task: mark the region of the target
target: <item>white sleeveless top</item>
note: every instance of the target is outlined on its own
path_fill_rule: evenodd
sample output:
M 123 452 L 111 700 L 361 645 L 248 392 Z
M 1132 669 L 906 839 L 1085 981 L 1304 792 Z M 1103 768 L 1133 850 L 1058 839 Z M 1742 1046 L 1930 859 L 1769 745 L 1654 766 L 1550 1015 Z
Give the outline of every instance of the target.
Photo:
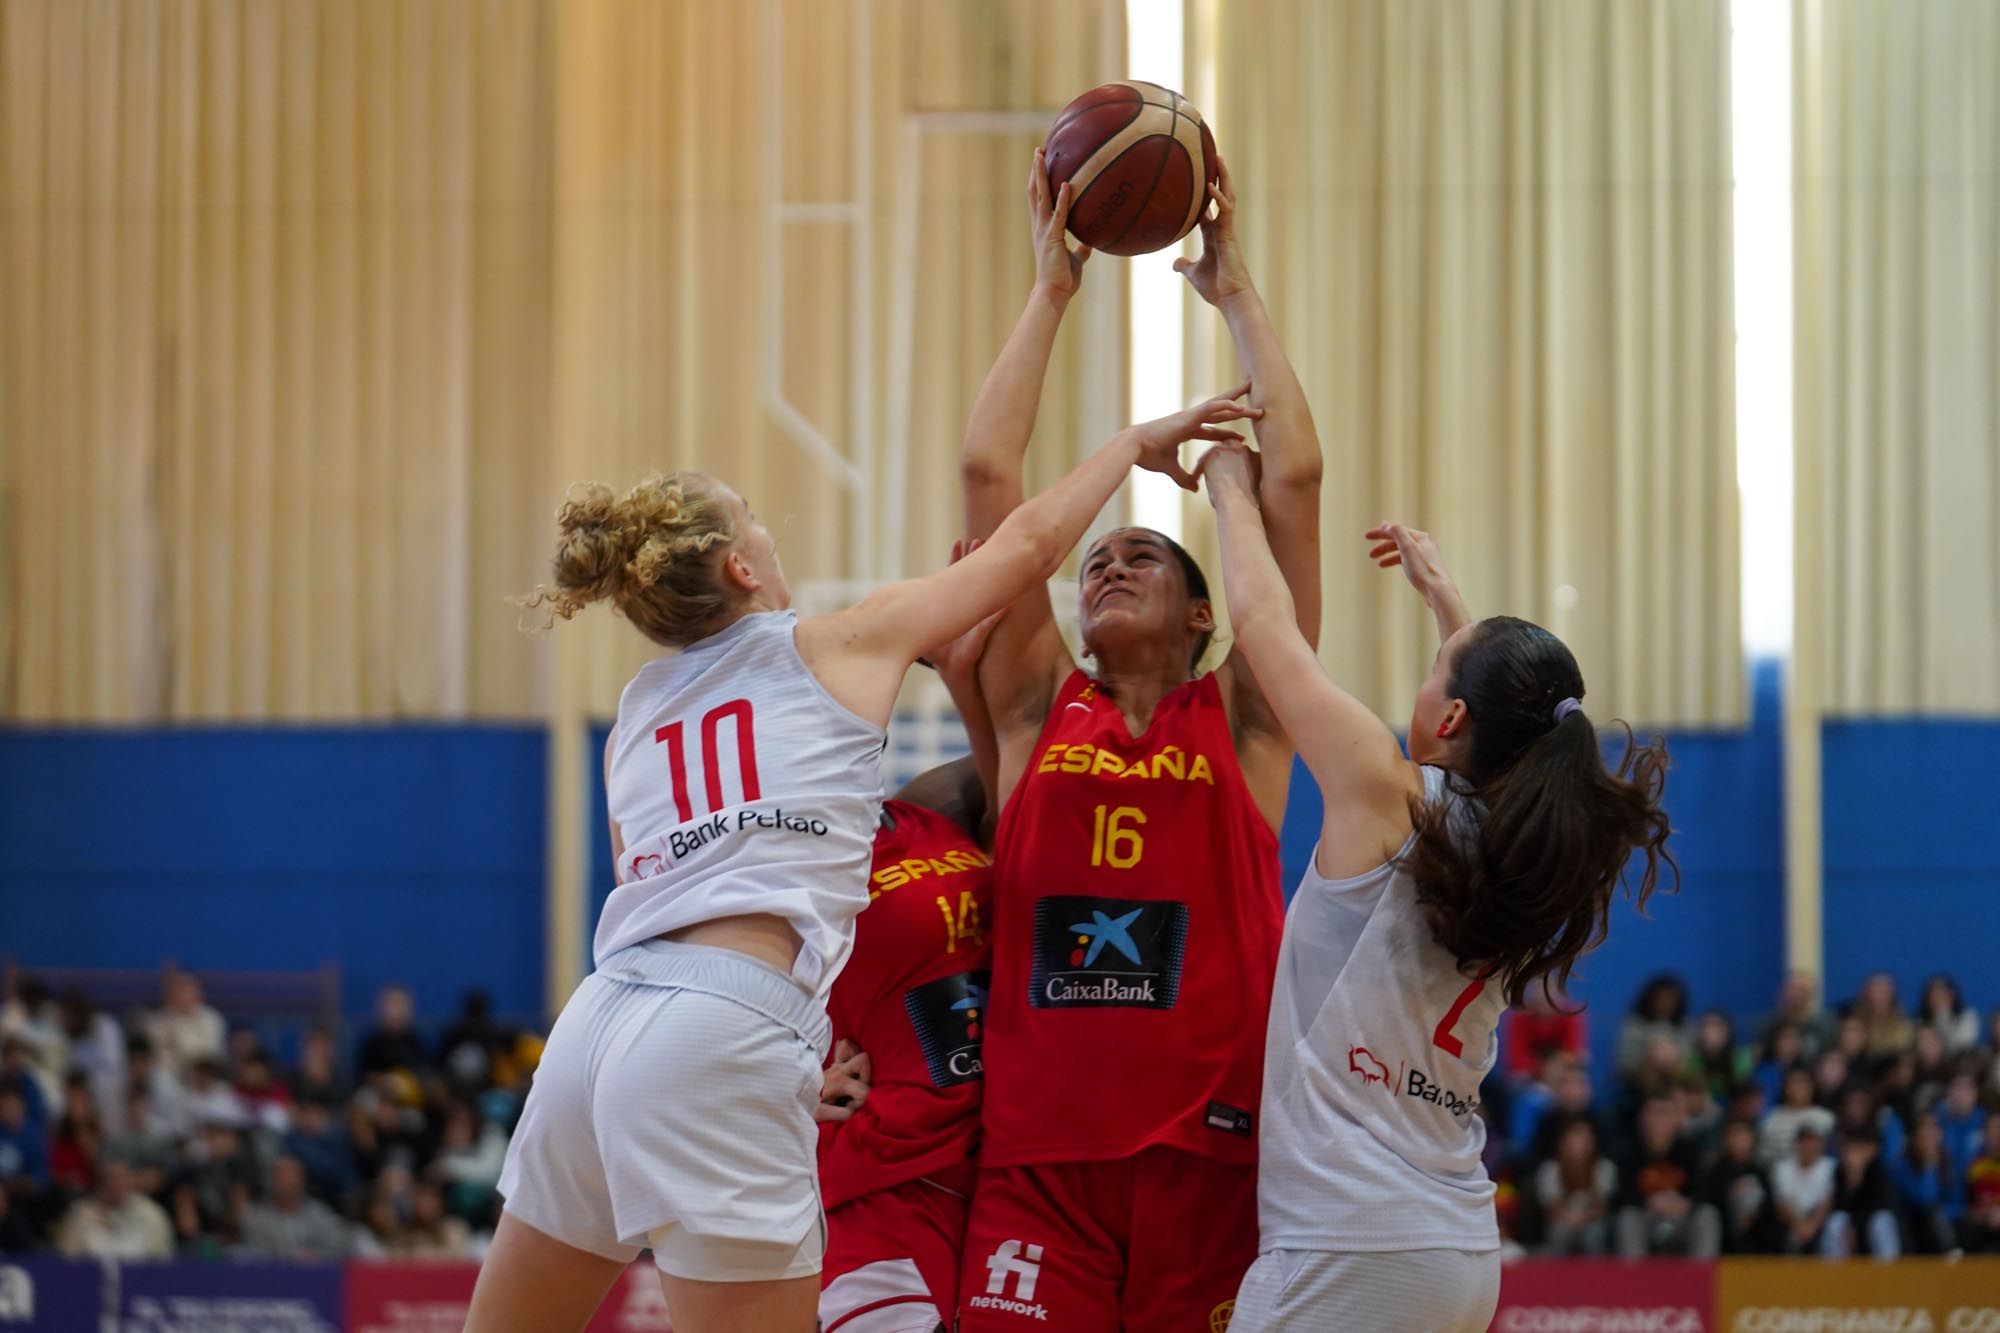
M 1476 1113 L 1480 1083 L 1496 1062 L 1498 1021 L 1506 1005 L 1497 987 L 1467 978 L 1430 935 L 1409 874 L 1392 861 L 1356 878 L 1330 881 L 1309 867 L 1288 910 L 1268 1026 L 1260 1141 L 1259 1208 L 1262 1249 L 1353 1251 L 1446 1248 L 1485 1252 L 1499 1247 L 1493 1187 L 1480 1164 L 1486 1129 Z M 1425 801 L 1452 800 L 1454 828 L 1470 832 L 1474 805 L 1448 789 L 1444 770 L 1423 768 Z
M 798 615 L 787 611 L 748 614 L 721 631 L 643 667 L 623 691 L 612 739 L 607 785 L 609 813 L 626 842 L 616 868 L 619 885 L 606 901 L 593 944 L 598 966 L 619 949 L 664 933 L 733 915 L 768 914 L 786 918 L 802 940 L 793 980 L 823 999 L 850 951 L 856 915 L 866 906 L 871 847 L 882 803 L 880 761 L 887 734 L 834 700 L 800 658 L 794 640 Z

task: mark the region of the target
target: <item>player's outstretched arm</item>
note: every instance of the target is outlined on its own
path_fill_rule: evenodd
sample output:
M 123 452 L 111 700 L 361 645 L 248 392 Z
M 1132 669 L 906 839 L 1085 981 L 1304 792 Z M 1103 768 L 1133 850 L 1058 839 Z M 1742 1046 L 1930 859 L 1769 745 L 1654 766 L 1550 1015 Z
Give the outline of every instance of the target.
M 1441 643 L 1474 620 L 1452 576 L 1444 568 L 1438 546 L 1430 534 L 1401 523 L 1385 522 L 1363 534 L 1371 544 L 1369 555 L 1381 569 L 1400 567 L 1413 588 L 1422 596 L 1434 615 Z
M 1279 568 L 1258 502 L 1257 456 L 1240 445 L 1211 450 L 1198 467 L 1217 515 L 1225 588 L 1236 644 L 1276 717 L 1320 787 L 1325 807 L 1319 861 L 1323 874 L 1342 875 L 1372 867 L 1397 846 L 1410 827 L 1408 800 L 1421 792 L 1421 775 L 1403 756 L 1393 733 L 1369 710 L 1328 676 L 1297 622 L 1293 596 Z
M 939 572 L 882 587 L 855 607 L 802 623 L 797 640 L 810 665 L 835 698 L 863 717 L 886 723 L 906 667 L 928 648 L 962 634 L 1031 591 L 1037 593 L 1134 465 L 1164 473 L 1191 490 L 1194 479 L 1178 464 L 1178 447 L 1188 440 L 1237 441 L 1220 423 L 1255 418 L 1256 410 L 1232 396 L 1222 396 L 1170 416 L 1124 429 L 1055 485 L 1020 505 L 973 554 Z M 1008 625 L 1004 616 L 987 647 L 988 668 Z M 989 670 L 982 670 L 982 687 L 995 707 Z
M 1254 433 L 1263 458 L 1258 500 L 1277 560 L 1296 607 L 1299 627 L 1309 645 L 1317 647 L 1321 615 L 1319 518 L 1323 460 L 1312 413 L 1301 384 L 1249 272 L 1236 232 L 1236 198 L 1227 161 L 1218 158 L 1218 182 L 1210 188 L 1213 207 L 1202 218 L 1203 253 L 1198 261 L 1178 260 L 1175 265 L 1198 294 L 1222 314 L 1253 389 L 1251 402 L 1264 410 Z
M 1028 188 L 1030 221 L 1037 261 L 1036 281 L 1025 309 L 976 396 L 963 441 L 961 458 L 966 536 L 980 540 L 991 534 L 1024 497 L 1023 463 L 1038 411 L 1039 401 L 1055 339 L 1063 316 L 1080 283 L 1083 266 L 1091 252 L 1088 246 L 1071 249 L 1064 235 L 1074 191 L 1068 182 L 1052 195 L 1042 149 L 1035 150 Z

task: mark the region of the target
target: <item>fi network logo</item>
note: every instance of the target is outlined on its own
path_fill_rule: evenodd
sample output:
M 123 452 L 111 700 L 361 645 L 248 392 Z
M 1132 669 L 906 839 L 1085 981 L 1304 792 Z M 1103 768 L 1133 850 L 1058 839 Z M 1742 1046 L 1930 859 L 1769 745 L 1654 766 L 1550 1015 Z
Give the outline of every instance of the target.
M 1044 1251 L 1042 1246 L 1010 1239 L 1001 1242 L 986 1260 L 989 1276 L 984 1294 L 970 1297 L 967 1302 L 970 1307 L 1014 1314 L 1045 1323 L 1049 1317 L 1046 1307 L 1034 1301 Z M 1013 1288 L 1012 1296 L 1008 1295 L 1010 1280 Z

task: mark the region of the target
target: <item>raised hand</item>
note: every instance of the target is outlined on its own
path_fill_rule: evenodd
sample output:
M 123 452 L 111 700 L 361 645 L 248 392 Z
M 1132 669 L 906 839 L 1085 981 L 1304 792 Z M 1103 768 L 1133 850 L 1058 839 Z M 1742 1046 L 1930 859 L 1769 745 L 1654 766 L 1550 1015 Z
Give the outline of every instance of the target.
M 1251 290 L 1253 286 L 1235 231 L 1235 195 L 1226 161 L 1217 156 L 1218 180 L 1209 187 L 1209 206 L 1204 207 L 1199 225 L 1203 240 L 1203 252 L 1198 260 L 1177 259 L 1174 264 L 1175 271 L 1183 275 L 1205 302 L 1219 306 L 1232 297 Z
M 1035 149 L 1028 188 L 1031 225 L 1037 264 L 1036 285 L 1065 301 L 1079 289 L 1082 270 L 1092 251 L 1089 246 L 1070 247 L 1066 235 L 1067 218 L 1075 196 L 1074 183 L 1066 182 L 1052 194 L 1049 182 L 1044 148 Z
M 1230 493 L 1240 494 L 1256 504 L 1261 478 L 1261 455 L 1246 444 L 1240 442 L 1231 444 L 1218 444 L 1203 455 L 1193 471 L 1197 479 L 1208 482 L 1208 493 L 1212 504 L 1220 504 L 1223 496 Z
M 1168 475 L 1185 490 L 1195 490 L 1195 478 L 1179 462 L 1179 446 L 1187 441 L 1199 440 L 1222 444 L 1241 444 L 1241 435 L 1220 428 L 1220 423 L 1238 420 L 1256 420 L 1264 413 L 1246 401 L 1252 386 L 1248 380 L 1230 390 L 1177 413 L 1133 426 L 1141 445 L 1140 468 Z
M 1436 617 L 1441 636 L 1447 638 L 1471 619 L 1454 580 L 1443 565 L 1438 545 L 1429 533 L 1401 523 L 1386 521 L 1367 531 L 1363 536 L 1372 543 L 1368 556 L 1382 569 L 1401 568 L 1407 580 L 1424 598 Z

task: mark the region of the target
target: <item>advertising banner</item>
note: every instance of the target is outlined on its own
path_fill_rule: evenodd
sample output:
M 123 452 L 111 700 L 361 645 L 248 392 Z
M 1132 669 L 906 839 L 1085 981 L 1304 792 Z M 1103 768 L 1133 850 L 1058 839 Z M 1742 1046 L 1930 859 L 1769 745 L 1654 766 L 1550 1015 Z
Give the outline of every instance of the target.
M 342 1267 L 334 1265 L 126 1263 L 118 1266 L 119 1298 L 118 1333 L 342 1333 Z
M 0 1257 L 0 1330 L 10 1333 L 20 1330 L 91 1330 L 97 1327 L 103 1311 L 104 1270 L 98 1263 L 27 1255 Z
M 466 1320 L 469 1302 L 479 1272 L 477 1264 L 463 1263 L 354 1262 L 347 1265 L 345 1292 L 347 1333 L 461 1333 Z
M 1706 1261 L 1662 1260 L 1631 1262 L 1608 1260 L 1530 1260 L 1508 1265 L 1503 1271 L 1500 1300 L 1492 1328 L 1495 1333 L 1709 1333 L 1715 1302 L 1715 1265 Z
M 1956 1260 L 1914 1258 L 1884 1265 L 1865 1258 L 1831 1262 L 1807 1258 L 1726 1260 L 1721 1264 L 1718 1286 L 1718 1329 L 1725 1333 L 2000 1333 L 2000 1258 L 1987 1257 Z

